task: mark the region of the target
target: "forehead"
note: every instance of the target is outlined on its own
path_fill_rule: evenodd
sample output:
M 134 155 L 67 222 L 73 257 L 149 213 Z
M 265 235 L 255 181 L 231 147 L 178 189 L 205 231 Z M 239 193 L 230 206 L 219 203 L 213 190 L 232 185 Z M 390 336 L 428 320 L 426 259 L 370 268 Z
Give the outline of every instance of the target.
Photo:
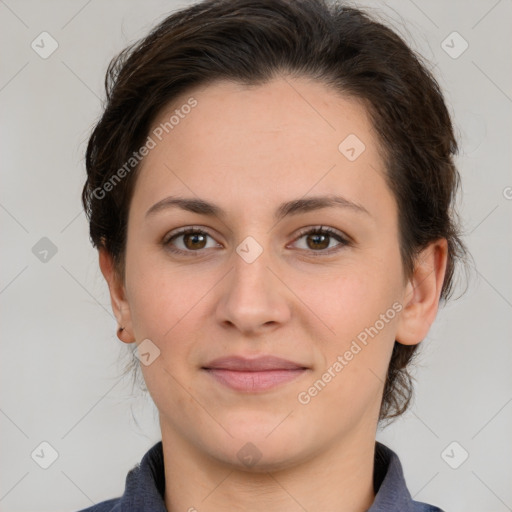
M 374 141 L 369 139 L 372 126 L 367 112 L 362 103 L 353 98 L 344 97 L 339 93 L 312 79 L 280 77 L 261 85 L 247 85 L 226 81 L 219 81 L 209 85 L 197 87 L 175 99 L 156 119 L 152 130 L 160 130 L 161 136 L 169 145 L 180 146 L 180 154 L 187 152 L 187 156 L 194 159 L 208 153 L 209 157 L 228 158 L 238 155 L 238 151 L 230 156 L 214 149 L 228 146 L 235 150 L 242 141 L 246 150 L 255 151 L 260 143 L 268 147 L 273 140 L 277 151 L 271 155 L 275 159 L 292 149 L 278 144 L 283 141 L 300 142 L 301 146 L 292 148 L 296 154 L 314 149 L 337 158 L 339 154 L 338 143 L 349 133 L 358 135 L 360 139 L 366 139 L 366 146 L 372 146 Z M 192 136 L 199 143 L 193 149 L 189 143 Z M 197 105 L 190 109 L 186 105 L 193 100 Z
M 168 193 L 199 197 L 215 201 L 220 195 L 242 207 L 246 201 L 256 201 L 261 205 L 280 202 L 310 193 L 315 195 L 329 193 L 335 189 L 359 203 L 374 203 L 378 194 L 389 201 L 390 194 L 383 177 L 384 165 L 376 136 L 367 111 L 361 102 L 345 97 L 321 83 L 308 79 L 281 77 L 262 85 L 247 86 L 232 82 L 222 81 L 189 90 L 160 112 L 149 133 L 155 145 L 143 160 L 133 200 L 148 207 Z

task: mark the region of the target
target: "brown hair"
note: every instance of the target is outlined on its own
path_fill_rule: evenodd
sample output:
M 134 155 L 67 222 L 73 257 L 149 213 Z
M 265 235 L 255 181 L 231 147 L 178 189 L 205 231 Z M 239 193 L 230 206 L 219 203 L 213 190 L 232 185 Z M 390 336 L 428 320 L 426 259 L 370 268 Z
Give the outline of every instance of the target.
M 279 74 L 313 78 L 344 95 L 364 101 L 378 134 L 386 166 L 386 180 L 397 201 L 399 212 L 400 248 L 405 277 L 410 277 L 419 251 L 438 238 L 446 238 L 448 242 L 448 262 L 440 299 L 445 301 L 451 295 L 455 262 L 464 259 L 467 251 L 460 238 L 453 206 L 460 180 L 453 158 L 457 150 L 451 119 L 438 84 L 420 57 L 392 30 L 359 9 L 323 0 L 206 0 L 173 13 L 153 29 L 149 35 L 124 50 L 110 62 L 105 79 L 107 102 L 102 116 L 91 134 L 86 153 L 87 178 L 82 194 L 82 201 L 90 223 L 90 236 L 94 247 L 103 247 L 113 256 L 117 272 L 123 277 L 128 212 L 138 168 L 126 169 L 126 163 L 145 142 L 156 116 L 175 98 L 193 87 L 225 79 L 248 85 L 263 84 Z M 395 418 L 406 410 L 412 395 L 412 382 L 407 367 L 418 347 L 395 343 L 386 380 L 379 420 Z M 122 179 L 114 180 L 115 176 L 125 165 Z

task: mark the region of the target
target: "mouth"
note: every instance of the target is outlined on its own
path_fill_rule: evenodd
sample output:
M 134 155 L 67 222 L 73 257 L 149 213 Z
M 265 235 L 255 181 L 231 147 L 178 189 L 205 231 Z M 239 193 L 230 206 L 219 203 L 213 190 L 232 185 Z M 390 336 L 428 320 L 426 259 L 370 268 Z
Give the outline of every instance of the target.
M 272 356 L 264 356 L 253 359 L 249 359 L 237 356 L 233 356 L 214 360 L 202 367 L 204 371 L 219 383 L 237 391 L 244 392 L 257 392 L 266 391 L 294 380 L 307 372 L 309 368 L 298 363 Z

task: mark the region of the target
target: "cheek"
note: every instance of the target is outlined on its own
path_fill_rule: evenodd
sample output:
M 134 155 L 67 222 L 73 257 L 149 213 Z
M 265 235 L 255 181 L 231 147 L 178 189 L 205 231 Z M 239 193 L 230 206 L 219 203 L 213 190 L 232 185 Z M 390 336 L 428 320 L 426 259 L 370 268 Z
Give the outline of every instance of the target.
M 334 329 L 335 334 L 329 333 L 321 338 L 317 345 L 322 354 L 322 359 L 308 386 L 302 389 L 303 394 L 301 404 L 309 401 L 306 406 L 313 417 L 323 418 L 326 424 L 339 425 L 346 421 L 354 421 L 366 415 L 366 411 L 378 411 L 389 362 L 394 343 L 396 326 L 400 304 L 393 300 L 393 292 L 384 286 L 380 286 L 372 279 L 362 277 L 358 279 L 353 276 L 332 283 L 333 288 L 326 293 L 318 296 L 318 307 L 323 305 L 324 321 Z
M 186 407 L 187 396 L 180 387 L 189 381 L 190 374 L 196 370 L 194 366 L 197 362 L 194 358 L 205 332 L 204 325 L 206 321 L 204 317 L 208 291 L 214 287 L 216 277 L 210 273 L 202 275 L 179 268 L 173 268 L 161 258 L 159 262 L 155 257 L 148 265 L 149 258 L 143 256 L 133 255 L 131 262 L 131 275 L 127 263 L 127 276 L 132 276 L 127 283 L 133 332 L 137 343 L 147 339 L 156 345 L 159 354 L 153 363 L 147 366 L 140 365 L 146 384 L 155 402 L 160 406 L 160 393 L 168 394 L 175 407 Z
M 182 268 L 170 265 L 162 256 L 156 257 L 154 252 L 128 249 L 126 267 L 128 299 L 132 324 L 137 341 L 147 338 L 162 342 L 167 338 L 172 337 L 175 330 L 180 329 L 182 322 L 187 315 L 193 316 L 194 310 L 203 293 L 204 284 Z
M 301 296 L 307 297 L 307 305 L 330 329 L 325 331 L 327 337 L 338 342 L 332 345 L 337 349 L 341 349 L 346 341 L 354 338 L 378 322 L 378 327 L 382 327 L 380 321 L 381 315 L 385 315 L 386 335 L 392 328 L 397 311 L 391 307 L 400 295 L 401 275 L 400 264 L 391 258 L 386 260 L 381 259 L 368 262 L 360 261 L 342 268 L 333 270 L 329 275 L 310 281 L 307 287 L 302 289 Z
M 398 317 L 402 306 L 398 301 L 401 283 L 401 265 L 398 250 L 390 246 L 389 252 L 369 261 L 360 261 L 341 271 L 325 281 L 323 286 L 309 296 L 308 305 L 313 310 L 318 312 L 323 322 L 332 329 L 324 335 L 319 348 L 323 354 L 322 366 L 318 371 L 325 376 L 325 381 L 332 380 L 333 385 L 328 384 L 333 395 L 329 399 L 339 403 L 357 396 L 362 398 L 365 394 L 370 398 L 380 389 L 386 378 L 387 368 L 393 347 Z M 323 373 L 330 369 L 330 374 Z
M 207 287 L 204 282 L 198 287 L 194 287 L 194 281 L 189 274 L 177 271 L 170 275 L 165 275 L 165 269 L 152 265 L 138 265 L 140 271 L 133 273 L 129 284 L 130 294 L 130 310 L 134 334 L 138 343 L 148 338 L 158 348 L 158 356 L 148 365 L 141 364 L 141 368 L 147 388 L 159 410 L 188 410 L 194 407 L 194 402 L 189 393 L 184 392 L 183 387 L 189 388 L 189 375 L 194 371 L 190 355 L 202 334 L 199 316 L 201 312 L 201 299 Z

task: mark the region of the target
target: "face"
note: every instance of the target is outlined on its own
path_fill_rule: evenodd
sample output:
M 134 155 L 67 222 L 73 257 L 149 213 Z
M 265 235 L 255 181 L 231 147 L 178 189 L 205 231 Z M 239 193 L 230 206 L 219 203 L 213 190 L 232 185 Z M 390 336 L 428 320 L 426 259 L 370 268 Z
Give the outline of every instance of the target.
M 125 334 L 143 345 L 147 364 L 140 364 L 149 391 L 159 411 L 163 437 L 218 461 L 243 466 L 245 454 L 260 459 L 258 468 L 287 467 L 329 448 L 368 435 L 374 436 L 386 372 L 399 325 L 406 290 L 399 250 L 397 204 L 385 181 L 383 158 L 367 112 L 362 105 L 331 90 L 322 84 L 305 79 L 278 78 L 264 85 L 248 87 L 224 81 L 188 92 L 158 117 L 150 134 L 155 144 L 143 161 L 130 205 L 123 290 L 116 303 Z M 275 365 L 274 370 L 244 372 L 213 365 L 212 360 L 233 356 L 251 359 L 269 355 L 292 362 L 295 366 Z M 167 198 L 210 202 L 216 210 L 181 207 Z M 181 114 L 168 131 L 156 129 L 170 119 L 177 108 Z M 339 198 L 329 205 L 312 198 Z M 181 108 L 193 97 L 197 103 L 193 108 Z

